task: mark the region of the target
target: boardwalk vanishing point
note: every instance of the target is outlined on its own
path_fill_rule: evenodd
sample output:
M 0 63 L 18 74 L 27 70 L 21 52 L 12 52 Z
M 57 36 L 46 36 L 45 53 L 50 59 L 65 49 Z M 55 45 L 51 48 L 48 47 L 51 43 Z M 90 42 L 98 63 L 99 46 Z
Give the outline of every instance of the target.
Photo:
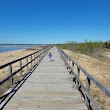
M 4 108 L 4 110 L 87 110 L 87 108 L 85 104 L 81 95 L 77 89 L 65 66 L 63 59 L 62 60 L 61 56 L 56 47 L 54 47 L 50 49 L 50 50 L 53 56 L 52 61 L 50 62 L 48 61 L 47 54 L 36 69 L 31 75 L 17 92 L 7 104 Z

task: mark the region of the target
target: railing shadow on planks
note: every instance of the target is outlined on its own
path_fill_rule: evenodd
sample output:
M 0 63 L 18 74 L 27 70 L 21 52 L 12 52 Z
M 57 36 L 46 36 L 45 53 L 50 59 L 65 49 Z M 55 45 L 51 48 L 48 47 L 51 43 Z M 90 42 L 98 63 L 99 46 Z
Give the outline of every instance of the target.
M 1 70 L 6 67 L 8 67 L 8 71 L 7 71 L 9 75 L 4 79 L 1 81 L 0 82 L 0 87 L 5 83 L 8 81 L 9 83 L 9 88 L 7 88 L 7 91 L 1 95 L 0 100 L 0 110 L 2 110 L 8 102 L 13 96 L 22 85 L 33 72 L 42 60 L 43 58 L 47 53 L 50 49 L 51 47 L 49 44 L 48 46 L 44 46 L 44 48 L 43 48 L 40 50 L 39 50 L 36 52 L 22 58 L 15 60 L 4 65 L 0 66 L 0 70 Z M 19 69 L 17 69 L 17 70 L 13 72 L 13 69 L 12 64 L 17 63 L 15 62 L 19 62 Z M 19 78 L 15 83 L 14 81 L 14 76 L 17 75 L 18 73 L 20 77 Z M 26 62 L 26 64 L 24 65 L 22 65 L 22 60 L 25 60 Z M 23 75 L 23 68 L 26 68 L 26 71 Z M 30 64 L 30 69 L 29 67 Z
M 108 89 L 104 86 L 97 80 L 86 71 L 77 63 L 69 56 L 62 50 L 61 49 L 57 47 L 59 51 L 59 54 L 60 52 L 62 58 L 63 58 L 65 64 L 70 73 L 71 75 L 72 73 L 73 79 L 73 80 L 76 84 L 77 89 L 79 90 L 84 98 L 86 106 L 87 106 L 88 110 L 94 110 L 92 109 L 99 110 L 100 110 L 100 107 L 96 102 L 91 95 L 90 91 L 91 81 L 105 94 L 110 98 L 110 90 Z M 80 72 L 82 72 L 86 77 L 86 88 L 80 78 Z M 74 67 L 75 65 L 77 69 L 77 71 L 75 74 Z M 94 107 L 91 107 L 92 106 Z

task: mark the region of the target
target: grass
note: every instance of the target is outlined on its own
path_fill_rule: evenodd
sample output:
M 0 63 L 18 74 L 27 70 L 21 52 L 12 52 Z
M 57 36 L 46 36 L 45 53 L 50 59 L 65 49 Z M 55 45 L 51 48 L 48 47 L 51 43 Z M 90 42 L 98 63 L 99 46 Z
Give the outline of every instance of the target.
M 59 47 L 65 49 L 73 51 L 75 51 L 83 53 L 91 53 L 95 50 L 94 49 L 100 48 L 104 48 L 105 44 L 104 46 L 105 43 L 100 41 L 101 42 L 96 42 L 86 41 L 82 43 L 75 43 L 77 42 L 73 43 L 69 42 L 70 43 L 62 44 L 58 44 Z
M 39 46 L 41 47 L 37 47 L 33 49 L 21 50 L 10 52 L 0 53 L 0 57 L 1 61 L 0 59 L 0 65 L 3 65 L 14 60 L 24 57 L 33 53 L 47 46 Z M 0 69 L 0 74 L 1 72 L 0 77 L 0 81 L 1 81 L 6 78 L 9 74 L 9 70 L 8 65 L 6 68 L 2 69 Z M 5 84 L 4 82 L 4 84 L 0 86 L 0 96 L 1 96 L 9 89 L 10 85 L 9 84 L 9 79 L 8 82 L 7 80 Z M 20 68 L 19 63 L 20 62 L 15 62 L 17 63 L 13 63 L 12 66 L 13 70 L 12 68 L 12 73 L 13 73 L 19 69 Z M 20 72 L 17 73 L 17 74 L 13 76 L 13 80 L 14 84 L 19 80 L 20 80 Z M 27 68 L 26 67 L 22 69 L 23 76 L 27 71 Z M 24 66 L 26 64 L 26 60 L 24 60 L 26 59 L 22 60 L 22 66 Z M 28 67 L 29 70 L 31 68 L 31 64 L 29 64 Z M 30 60 L 30 58 L 28 57 L 29 62 Z
M 109 63 L 110 61 L 110 59 L 105 60 L 107 59 L 106 58 L 102 53 L 106 52 L 110 52 L 110 41 L 108 42 L 104 42 L 98 41 L 100 42 L 96 41 L 98 42 L 86 41 L 82 43 L 78 43 L 74 41 L 71 41 L 73 42 L 69 42 L 64 44 L 58 44 L 57 46 L 61 48 L 62 49 L 70 50 L 70 51 L 83 54 L 88 55 L 98 60 L 103 61 Z M 107 45 L 109 46 L 106 46 Z
M 110 84 L 107 82 L 110 82 L 110 74 L 109 76 L 110 70 L 110 50 L 109 45 L 107 48 L 106 43 L 107 42 L 97 42 L 85 41 L 84 43 L 68 42 L 70 43 L 62 44 L 58 44 L 59 47 L 63 49 L 64 49 L 65 52 L 70 56 L 78 63 L 87 71 L 100 82 L 105 86 L 110 89 Z M 110 110 L 110 98 L 104 94 L 101 90 L 92 83 L 91 84 L 91 94 L 93 98 L 101 108 L 103 110 Z M 86 81 L 83 75 L 81 74 L 80 78 L 84 85 L 85 84 L 85 80 Z M 71 51 L 68 51 L 69 50 Z
M 2 85 L 0 87 L 0 96 L 2 96 L 10 87 L 10 81 L 9 80 L 7 81 Z M 0 78 L 1 81 L 8 76 L 8 72 L 9 72 L 8 68 L 5 68 L 5 70 L 1 70 L 1 73 L 5 76 Z M 14 84 L 20 80 L 20 76 L 21 78 L 19 71 L 17 74 L 13 76 L 13 84 Z M 13 65 L 13 73 L 17 71 L 19 68 L 19 67 L 16 63 L 14 64 Z M 22 70 L 22 74 L 25 74 L 27 72 L 25 68 L 23 69 Z M 22 63 L 25 64 L 25 62 Z M 30 68 L 29 67 L 29 69 L 30 69 Z

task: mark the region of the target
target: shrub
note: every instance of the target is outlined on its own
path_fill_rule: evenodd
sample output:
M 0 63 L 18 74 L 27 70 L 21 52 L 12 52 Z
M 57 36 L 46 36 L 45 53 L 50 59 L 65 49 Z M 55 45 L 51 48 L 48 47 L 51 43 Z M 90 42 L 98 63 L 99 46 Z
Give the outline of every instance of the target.
M 58 44 L 59 47 L 63 49 L 66 49 L 72 51 L 77 51 L 83 53 L 91 53 L 95 50 L 93 49 L 101 48 L 105 48 L 103 47 L 110 48 L 110 41 L 109 43 L 107 42 L 103 43 L 105 42 L 100 41 L 96 41 L 94 42 L 90 41 L 86 41 L 79 43 L 78 43 L 74 41 L 69 41 L 71 42 L 67 42 L 66 44 Z

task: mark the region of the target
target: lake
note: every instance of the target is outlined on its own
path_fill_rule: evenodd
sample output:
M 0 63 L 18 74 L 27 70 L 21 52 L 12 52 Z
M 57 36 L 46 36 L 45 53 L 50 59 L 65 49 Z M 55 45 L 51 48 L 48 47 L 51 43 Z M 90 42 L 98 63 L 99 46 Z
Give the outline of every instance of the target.
M 12 47 L 0 47 L 0 53 L 3 52 L 12 51 L 17 50 L 26 49 L 24 48 Z
M 0 53 L 3 52 L 11 51 L 25 49 L 35 47 L 41 46 L 45 46 L 42 44 L 0 44 Z

